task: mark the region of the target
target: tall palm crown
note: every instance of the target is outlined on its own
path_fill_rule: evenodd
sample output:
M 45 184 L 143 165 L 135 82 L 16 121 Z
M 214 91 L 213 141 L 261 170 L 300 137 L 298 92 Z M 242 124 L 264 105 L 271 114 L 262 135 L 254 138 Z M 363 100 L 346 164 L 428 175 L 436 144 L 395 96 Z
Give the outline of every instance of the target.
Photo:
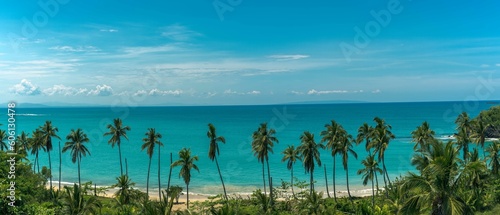
M 349 197 L 352 202 L 352 198 L 350 193 L 348 173 L 348 162 L 349 154 L 350 154 L 355 158 L 357 159 L 357 154 L 353 149 L 353 145 L 352 143 L 354 142 L 352 136 L 347 133 L 348 132 L 343 132 L 343 134 L 340 138 L 340 140 L 337 146 L 340 154 L 342 157 L 342 162 L 344 169 L 346 172 L 346 179 L 347 189 Z
M 268 129 L 267 127 L 267 123 L 262 123 L 258 129 L 253 134 L 252 149 L 260 162 L 264 162 L 265 159 L 268 159 L 269 153 L 269 152 L 273 153 L 273 151 L 272 146 L 273 148 L 275 142 L 277 143 L 279 142 L 277 138 L 275 137 L 276 131 L 273 129 Z
M 373 127 L 370 126 L 366 123 L 365 123 L 358 128 L 358 133 L 356 139 L 356 143 L 359 144 L 364 140 L 366 141 L 365 146 L 366 151 L 369 151 L 370 149 L 370 142 L 373 135 Z
M 15 139 L 17 139 L 16 143 L 19 143 L 18 153 L 28 154 L 27 153 L 30 148 L 29 139 L 29 138 L 27 134 L 23 131 L 22 131 L 20 135 Z
M 207 137 L 210 139 L 210 143 L 208 155 L 209 159 L 213 161 L 219 154 L 219 143 L 221 143 L 225 144 L 226 142 L 225 138 L 222 136 L 217 136 L 215 127 L 213 124 L 209 123 L 208 126 L 209 129 L 207 133 Z
M 123 137 L 128 140 L 128 138 L 126 134 L 126 132 L 131 130 L 129 126 L 123 126 L 121 118 L 117 118 L 113 120 L 113 124 L 108 124 L 107 127 L 110 130 L 104 134 L 104 136 L 111 135 L 111 137 L 108 142 L 113 148 L 115 145 L 115 143 L 118 147 L 119 151 L 120 167 L 121 175 L 123 175 L 123 168 L 121 154 L 121 146 L 120 148 L 121 142 L 121 137 Z
M 308 131 L 306 131 L 300 136 L 301 144 L 297 149 L 302 160 L 305 171 L 305 173 L 310 173 L 310 193 L 314 192 L 313 177 L 314 170 L 316 165 L 321 166 L 320 153 L 318 149 L 323 149 L 325 148 L 323 144 L 317 144 L 314 139 L 314 134 L 312 134 Z
M 374 208 L 375 202 L 374 197 L 375 199 L 374 182 L 377 172 L 382 175 L 382 170 L 379 166 L 374 154 L 370 155 L 368 155 L 362 162 L 362 163 L 364 167 L 363 169 L 359 169 L 357 172 L 358 175 L 362 175 L 363 183 L 366 186 L 368 184 L 368 180 L 372 182 L 372 204 Z
M 429 148 L 430 142 L 434 141 L 434 137 L 435 133 L 430 127 L 429 123 L 426 121 L 421 124 L 423 125 L 418 126 L 417 129 L 411 132 L 412 137 L 414 144 L 415 142 L 414 149 L 422 152 L 425 151 L 429 150 Z
M 72 158 L 72 162 L 74 163 L 78 162 L 78 171 L 79 183 L 81 186 L 80 169 L 80 164 L 82 156 L 86 156 L 88 153 L 90 156 L 90 152 L 88 149 L 84 144 L 90 141 L 89 140 L 89 139 L 85 133 L 80 129 L 80 128 L 76 130 L 72 129 L 70 133 L 70 134 L 67 135 L 66 139 L 68 140 L 62 150 L 62 152 L 65 152 L 69 150 Z
M 287 162 L 287 169 L 290 170 L 294 167 L 293 166 L 297 160 L 301 160 L 301 159 L 299 155 L 299 151 L 295 149 L 296 148 L 292 145 L 289 145 L 282 153 L 283 155 L 282 162 Z

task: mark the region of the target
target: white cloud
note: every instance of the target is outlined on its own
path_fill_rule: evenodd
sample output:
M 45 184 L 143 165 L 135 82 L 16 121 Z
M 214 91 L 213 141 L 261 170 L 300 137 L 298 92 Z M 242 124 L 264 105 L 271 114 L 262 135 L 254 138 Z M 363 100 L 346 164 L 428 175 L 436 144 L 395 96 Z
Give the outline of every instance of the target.
M 381 90 L 377 89 L 377 90 L 372 91 L 372 93 L 381 93 Z
M 54 85 L 53 87 L 49 88 L 43 90 L 43 93 L 50 96 L 57 95 L 71 96 L 84 94 L 88 92 L 88 89 L 82 88 L 79 89 L 62 85 Z
M 296 95 L 302 95 L 305 93 L 297 91 L 296 91 L 292 91 L 289 93 Z
M 100 29 L 101 32 L 107 32 L 111 33 L 118 32 L 118 30 L 116 29 Z
M 148 94 L 148 92 L 144 90 L 138 90 L 137 92 L 132 95 L 135 96 L 144 96 Z
M 15 94 L 22 95 L 37 95 L 41 94 L 41 91 L 39 87 L 33 84 L 29 81 L 25 79 L 23 79 L 22 78 L 21 83 L 17 84 L 10 88 L 10 92 Z
M 500 62 L 499 64 L 494 64 L 498 67 L 500 67 Z
M 48 49 L 59 51 L 68 52 L 98 52 L 101 51 L 97 48 L 93 46 L 79 46 L 75 47 L 71 46 L 55 46 Z
M 238 92 L 234 91 L 233 91 L 230 89 L 227 90 L 226 91 L 225 89 L 224 94 L 238 94 Z
M 338 90 L 322 91 L 318 91 L 314 89 L 310 89 L 312 90 L 309 90 L 307 94 L 310 95 L 315 95 L 330 94 L 347 93 L 349 92 L 345 90 Z
M 163 28 L 162 36 L 163 36 L 176 41 L 186 41 L 192 39 L 192 38 L 202 36 L 200 33 L 190 30 L 186 27 L 178 24 L 174 24 Z
M 272 55 L 267 57 L 270 58 L 275 59 L 280 61 L 293 60 L 297 60 L 311 57 L 308 55 L 303 55 L 298 54 L 294 55 Z
M 132 47 L 127 47 L 122 50 L 129 55 L 138 55 L 152 53 L 170 52 L 173 51 L 178 50 L 178 47 L 177 47 L 173 45 L 164 45 L 160 46 L 156 46 Z
M 245 94 L 252 95 L 257 95 L 261 93 L 262 92 L 254 90 L 249 92 L 248 92 Z
M 113 95 L 113 90 L 110 86 L 103 84 L 105 85 L 97 85 L 95 90 L 90 90 L 88 93 L 88 95 L 104 96 L 108 96 Z
M 487 64 L 483 64 L 479 67 L 483 68 L 487 68 L 491 66 Z
M 154 96 L 160 96 L 171 95 L 178 96 L 182 94 L 184 92 L 181 90 L 172 90 L 164 91 L 157 89 L 152 89 L 149 93 L 149 95 Z

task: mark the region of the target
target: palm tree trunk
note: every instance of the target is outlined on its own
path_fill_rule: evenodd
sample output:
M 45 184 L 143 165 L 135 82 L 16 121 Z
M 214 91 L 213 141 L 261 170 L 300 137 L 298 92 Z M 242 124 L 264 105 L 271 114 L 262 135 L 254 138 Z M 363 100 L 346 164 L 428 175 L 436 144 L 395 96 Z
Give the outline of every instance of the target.
M 372 204 L 374 210 L 375 208 L 374 209 L 375 204 L 375 196 L 374 185 L 374 181 L 373 176 L 371 180 L 372 182 Z M 375 173 L 373 174 L 376 174 L 373 169 L 371 170 Z
M 468 143 L 465 143 L 463 147 L 463 157 L 464 161 L 467 161 L 468 153 Z
M 382 159 L 384 171 L 387 178 L 387 180 L 389 184 L 390 186 L 391 184 L 391 182 L 389 177 L 388 174 L 385 163 L 385 158 Z
M 60 160 L 59 165 L 59 183 L 58 190 L 61 191 L 61 175 L 62 161 L 61 154 L 61 150 L 60 141 L 59 143 L 59 162 Z
M 186 205 L 187 203 L 187 209 L 189 209 L 189 184 L 186 184 L 187 192 L 187 200 Z
M 149 184 L 150 174 L 151 160 L 152 160 L 150 156 L 148 167 L 147 182 L 147 197 L 149 200 Z
M 160 157 L 160 148 L 161 148 L 159 144 L 158 149 L 158 180 L 159 194 L 158 192 L 159 196 L 159 199 L 160 203 L 162 199 L 161 196 L 161 188 L 160 173 L 160 165 L 161 167 L 160 159 L 161 155 Z
M 273 193 L 272 190 L 272 186 L 270 172 L 269 166 L 268 157 L 266 156 L 267 169 L 268 175 L 269 186 L 270 192 L 271 206 L 272 204 L 272 197 Z
M 336 187 L 335 183 L 336 179 L 336 168 L 335 170 L 336 160 L 334 155 L 333 158 L 333 169 L 332 167 L 333 173 L 333 189 L 335 202 L 337 201 L 336 192 Z
M 294 187 L 293 180 L 293 166 L 292 164 L 291 171 L 291 183 L 292 195 L 295 199 L 294 189 L 292 188 Z
M 324 170 L 325 180 L 327 195 L 329 199 L 330 197 L 329 188 L 328 187 L 328 183 L 326 171 L 326 165 L 324 165 Z
M 225 199 L 228 200 L 225 186 L 222 175 L 221 174 L 220 168 L 218 163 L 217 156 L 213 157 L 215 158 L 216 165 L 219 173 L 220 178 L 223 188 Z
M 125 175 L 128 177 L 128 165 L 127 158 L 124 158 L 126 169 Z
M 346 164 L 345 168 L 346 172 L 346 177 L 347 189 L 348 193 L 351 203 L 353 202 L 352 197 L 350 193 L 349 182 L 348 171 L 348 167 Z
M 376 184 L 377 192 L 376 192 L 378 196 L 379 188 L 379 186 L 377 172 L 376 171 L 374 172 Z
M 311 196 L 314 191 L 313 182 L 313 170 L 311 170 L 310 175 L 310 194 Z
M 49 180 L 51 193 L 53 191 L 52 182 L 52 172 L 51 161 L 50 150 L 47 150 L 49 161 Z
M 80 169 L 80 165 L 81 159 L 79 156 L 78 161 L 78 174 L 79 186 L 81 189 L 81 180 Z
M 39 165 L 39 161 L 38 156 L 39 152 L 37 150 L 36 155 L 36 161 L 38 172 L 39 174 L 40 170 Z
M 262 162 L 262 173 L 264 188 L 264 192 L 265 196 L 267 194 L 266 189 L 265 173 L 265 169 L 264 162 Z
M 124 175 L 123 174 L 122 158 L 121 153 L 121 149 L 120 142 L 121 142 L 119 138 L 117 142 L 119 153 L 120 165 L 120 169 L 121 173 L 120 176 Z
M 171 166 L 173 162 L 172 157 L 172 153 L 170 153 L 170 165 L 169 176 L 167 185 L 167 194 L 169 194 L 168 192 L 171 190 L 169 190 L 170 188 L 170 183 L 172 170 L 172 166 Z M 171 198 L 173 198 L 172 196 Z

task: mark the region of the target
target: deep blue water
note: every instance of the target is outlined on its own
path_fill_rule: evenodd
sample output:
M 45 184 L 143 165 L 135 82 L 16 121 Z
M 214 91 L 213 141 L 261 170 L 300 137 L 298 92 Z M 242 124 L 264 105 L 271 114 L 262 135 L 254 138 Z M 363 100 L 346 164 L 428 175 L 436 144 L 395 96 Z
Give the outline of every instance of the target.
M 485 102 L 428 102 L 424 103 L 367 103 L 345 104 L 297 105 L 245 106 L 175 107 L 124 107 L 112 108 L 106 107 L 86 108 L 17 108 L 17 132 L 25 131 L 30 132 L 49 119 L 58 128 L 62 146 L 71 129 L 82 128 L 91 140 L 88 145 L 91 155 L 82 159 L 82 181 L 92 181 L 102 186 L 114 184 L 120 173 L 119 167 L 118 150 L 107 144 L 108 137 L 102 137 L 107 130 L 106 125 L 112 123 L 112 119 L 119 117 L 132 129 L 128 133 L 129 140 L 122 140 L 122 157 L 127 158 L 129 175 L 138 187 L 145 187 L 146 181 L 148 158 L 145 151 L 139 150 L 148 127 L 154 128 L 163 135 L 162 141 L 164 146 L 161 150 L 161 170 L 162 186 L 166 187 L 168 175 L 169 154 L 174 152 L 174 160 L 178 158 L 177 152 L 184 147 L 191 148 L 194 155 L 198 155 L 200 159 L 198 164 L 201 173 L 193 172 L 190 186 L 195 193 L 221 193 L 220 183 L 216 167 L 208 158 L 207 124 L 212 123 L 216 126 L 218 135 L 225 136 L 227 143 L 220 146 L 219 162 L 229 192 L 249 192 L 262 185 L 261 166 L 251 152 L 251 135 L 262 122 L 267 122 L 276 129 L 279 142 L 274 148 L 274 153 L 270 157 L 271 174 L 277 186 L 280 179 L 288 181 L 291 173 L 286 169 L 286 164 L 281 162 L 282 152 L 287 145 L 300 145 L 299 137 L 305 130 L 315 134 L 316 140 L 320 140 L 319 134 L 332 119 L 342 124 L 349 133 L 355 136 L 359 126 L 366 122 L 373 125 L 373 118 L 378 115 L 391 125 L 397 138 L 391 142 L 386 154 L 386 163 L 391 179 L 414 169 L 410 164 L 410 159 L 413 153 L 413 145 L 410 132 L 424 121 L 428 121 L 438 137 L 445 137 L 454 133 L 454 120 L 461 111 L 467 111 L 471 116 L 475 116 L 482 110 L 489 109 L 493 104 Z M 349 177 L 353 188 L 362 188 L 360 176 L 355 172 L 362 167 L 360 162 L 367 154 L 362 143 L 355 148 L 358 154 L 358 161 L 351 157 L 349 161 Z M 77 165 L 72 163 L 68 152 L 62 159 L 63 182 L 77 182 Z M 337 189 L 341 190 L 345 189 L 345 173 L 337 157 Z M 321 151 L 322 162 L 327 166 L 329 181 L 332 182 L 332 159 L 329 152 Z M 152 187 L 157 189 L 157 150 L 152 161 L 151 181 Z M 324 180 L 323 169 L 316 167 L 315 178 L 318 182 L 317 188 L 324 189 Z M 303 180 L 309 180 L 300 162 L 295 167 L 295 176 Z M 53 160 L 54 180 L 57 180 L 58 156 L 56 151 L 52 151 L 51 156 Z M 173 169 L 172 184 L 184 186 L 183 180 L 178 177 L 179 169 Z M 48 165 L 47 153 L 40 153 L 40 161 L 42 165 Z M 59 139 L 54 141 L 56 150 Z M 1 129 L 6 128 L 6 120 Z

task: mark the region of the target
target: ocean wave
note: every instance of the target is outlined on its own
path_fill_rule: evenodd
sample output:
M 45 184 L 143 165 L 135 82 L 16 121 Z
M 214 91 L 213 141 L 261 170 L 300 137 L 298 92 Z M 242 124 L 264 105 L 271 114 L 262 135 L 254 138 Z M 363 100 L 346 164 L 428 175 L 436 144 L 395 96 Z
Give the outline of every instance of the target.
M 15 114 L 18 116 L 47 116 L 50 114 L 37 114 L 28 113 L 24 114 Z

